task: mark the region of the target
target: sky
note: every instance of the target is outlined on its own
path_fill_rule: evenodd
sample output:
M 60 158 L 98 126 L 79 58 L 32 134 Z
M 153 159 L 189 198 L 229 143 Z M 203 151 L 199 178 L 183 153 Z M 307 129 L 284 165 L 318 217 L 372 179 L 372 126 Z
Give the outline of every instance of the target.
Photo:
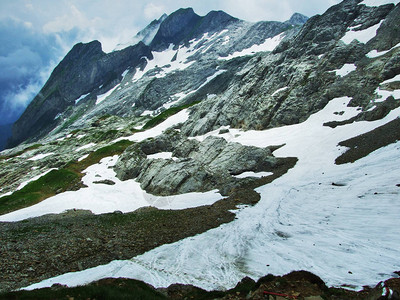
M 102 43 L 103 51 L 108 52 L 112 51 L 118 43 L 122 43 L 127 41 L 152 21 L 159 18 L 163 13 L 169 14 L 180 8 L 192 7 L 198 15 L 204 15 L 213 10 L 222 10 L 237 18 L 252 22 L 266 20 L 286 21 L 295 11 L 310 16 L 323 13 L 329 7 L 340 2 L 339 0 L 249 0 L 243 1 L 231 0 L 99 0 L 0 0 L 0 125 L 12 123 L 17 119 L 44 84 L 53 69 L 73 46 L 79 42 L 87 42 L 97 39 Z

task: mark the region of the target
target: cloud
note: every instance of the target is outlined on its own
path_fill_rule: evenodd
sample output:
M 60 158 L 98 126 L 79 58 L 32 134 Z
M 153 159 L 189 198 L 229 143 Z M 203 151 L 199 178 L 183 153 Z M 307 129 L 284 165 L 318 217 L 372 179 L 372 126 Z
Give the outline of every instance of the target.
M 50 68 L 54 68 L 55 64 L 65 53 L 61 46 L 57 42 L 56 35 L 45 35 L 37 31 L 32 26 L 27 26 L 26 22 L 17 20 L 14 18 L 0 21 L 0 120 L 0 124 L 3 124 L 15 121 L 42 86 L 50 73 Z
M 153 3 L 150 3 L 146 5 L 144 9 L 144 15 L 148 21 L 149 20 L 157 19 L 165 12 L 166 8 L 162 5 L 157 5 Z

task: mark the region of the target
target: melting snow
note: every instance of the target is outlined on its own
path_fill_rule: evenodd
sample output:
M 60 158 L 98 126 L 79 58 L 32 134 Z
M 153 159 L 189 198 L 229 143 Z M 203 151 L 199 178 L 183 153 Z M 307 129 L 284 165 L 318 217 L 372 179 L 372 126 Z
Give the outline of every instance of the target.
M 147 64 L 144 70 L 137 69 L 135 74 L 132 79 L 132 82 L 135 82 L 142 78 L 145 73 L 156 68 L 160 68 L 159 72 L 154 77 L 160 78 L 165 77 L 167 73 L 179 70 L 183 70 L 190 66 L 195 61 L 188 62 L 187 59 L 195 53 L 193 51 L 195 46 L 198 42 L 191 44 L 189 48 L 183 47 L 185 46 L 180 46 L 178 50 L 173 49 L 174 44 L 171 44 L 169 48 L 164 51 L 160 52 L 152 52 L 153 58 L 152 60 L 149 60 L 145 57 L 147 61 Z M 175 55 L 177 55 L 176 60 L 172 61 Z
M 358 31 L 354 31 L 352 30 L 356 28 L 355 27 L 349 28 L 349 29 L 341 39 L 345 44 L 349 44 L 355 39 L 362 43 L 366 44 L 367 42 L 376 36 L 376 32 L 378 28 L 379 28 L 383 21 L 382 19 L 381 22 L 366 29 Z
M 117 85 L 113 88 L 107 92 L 103 94 L 97 96 L 96 105 L 100 103 L 106 99 L 106 98 L 112 94 L 112 92 L 118 88 L 120 84 Z
M 252 55 L 259 52 L 272 51 L 276 48 L 285 36 L 285 32 L 271 38 L 266 39 L 262 44 L 258 45 L 254 45 L 251 47 L 238 52 L 236 52 L 226 57 L 219 57 L 220 60 L 229 60 L 234 58 L 248 55 Z
M 82 95 L 78 98 L 75 100 L 75 105 L 76 105 L 82 100 L 90 94 L 91 93 L 87 93 L 87 94 Z
M 143 116 L 149 116 L 153 115 L 154 111 L 146 110 L 140 115 Z
M 332 128 L 321 125 L 325 122 L 350 118 L 358 113 L 357 108 L 347 107 L 350 97 L 332 99 L 323 110 L 311 116 L 303 123 L 261 131 L 242 131 L 231 129 L 229 135 L 222 135 L 230 141 L 260 147 L 282 144 L 286 144 L 273 153 L 279 157 L 296 156 L 299 160 L 295 167 L 272 183 L 256 189 L 262 195 L 259 203 L 252 207 L 243 208 L 237 211 L 237 219 L 230 223 L 175 243 L 161 246 L 130 260 L 112 262 L 106 265 L 49 279 L 28 288 L 32 289 L 59 283 L 74 286 L 107 277 L 127 277 L 143 280 L 157 287 L 167 286 L 173 283 L 193 284 L 206 289 L 225 288 L 232 287 L 246 275 L 256 279 L 268 273 L 284 274 L 294 270 L 304 269 L 319 275 L 329 285 L 351 284 L 357 287 L 378 282 L 393 276 L 392 272 L 399 269 L 398 248 L 400 241 L 398 222 L 400 207 L 398 200 L 398 166 L 400 162 L 400 142 L 384 147 L 353 163 L 334 165 L 335 158 L 345 151 L 345 147 L 338 147 L 338 142 L 369 131 L 400 116 L 400 108 L 393 110 L 383 119 L 370 122 L 362 121 Z M 337 115 L 336 111 L 344 111 L 344 115 Z
M 189 115 L 189 113 L 187 109 L 185 109 L 170 117 L 160 124 L 148 130 L 141 132 L 136 133 L 131 136 L 125 137 L 121 137 L 113 141 L 113 143 L 123 140 L 128 140 L 138 142 L 142 141 L 148 138 L 155 137 L 161 134 L 166 129 L 173 126 L 184 122 L 188 119 Z
M 95 146 L 97 144 L 93 143 L 89 143 L 89 144 L 82 146 L 74 150 L 77 152 L 82 151 L 82 150 L 90 148 Z
M 379 52 L 377 50 L 373 50 L 366 54 L 367 57 L 371 58 L 375 58 L 383 55 L 387 53 L 396 48 L 400 47 L 400 43 L 397 44 L 391 48 L 391 49 Z
M 172 159 L 176 160 L 177 158 L 172 156 L 172 152 L 161 152 L 159 153 L 148 155 L 147 156 L 148 159 Z
M 248 171 L 250 172 L 244 172 L 238 175 L 234 175 L 233 177 L 240 178 L 254 177 L 259 178 L 269 176 L 274 174 L 271 172 L 252 172 Z
M 90 155 L 88 154 L 87 154 L 83 156 L 78 159 L 78 163 L 79 162 L 85 159 Z
M 355 71 L 357 67 L 353 64 L 344 64 L 341 68 L 330 72 L 335 72 L 337 76 L 343 77 L 344 76 L 345 76 L 353 71 Z
M 40 160 L 48 156 L 54 155 L 54 153 L 47 153 L 45 154 L 39 154 L 28 159 L 28 160 L 35 161 Z
M 380 98 L 381 99 L 375 99 L 374 102 L 382 102 L 386 100 L 389 96 L 393 96 L 396 99 L 400 99 L 400 89 L 397 89 L 392 91 L 381 89 L 381 87 L 378 87 L 375 91 Z M 379 84 L 381 85 L 393 82 L 400 81 L 400 74 L 396 75 L 396 76 L 381 83 Z
M 391 3 L 395 4 L 399 3 L 399 0 L 365 0 L 359 3 L 360 4 L 358 5 L 363 4 L 367 6 L 373 6 L 375 7 L 380 6 L 386 4 L 391 4 Z
M 282 91 L 286 90 L 288 87 L 286 86 L 287 87 L 283 87 L 275 91 L 271 96 L 272 97 L 281 92 Z

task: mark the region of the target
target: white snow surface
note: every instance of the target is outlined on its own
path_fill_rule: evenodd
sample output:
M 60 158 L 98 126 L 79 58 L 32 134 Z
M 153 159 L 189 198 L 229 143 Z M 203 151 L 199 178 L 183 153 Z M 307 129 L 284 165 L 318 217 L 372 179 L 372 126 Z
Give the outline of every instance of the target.
M 248 55 L 252 55 L 259 52 L 272 51 L 276 48 L 283 39 L 285 37 L 285 33 L 281 33 L 281 34 L 275 36 L 271 38 L 266 39 L 262 44 L 256 45 L 251 46 L 251 47 L 238 52 L 236 52 L 226 57 L 219 57 L 220 60 L 229 60 L 234 58 Z
M 391 91 L 382 89 L 381 87 L 378 87 L 375 92 L 380 98 L 374 100 L 374 102 L 382 102 L 386 100 L 389 96 L 393 96 L 396 99 L 400 99 L 400 89 L 393 90 Z M 379 84 L 381 85 L 393 82 L 400 81 L 400 74 L 399 74 L 394 77 L 390 79 L 384 81 Z
M 273 174 L 272 172 L 257 172 L 247 171 L 249 172 L 244 172 L 240 174 L 236 175 L 235 175 L 232 177 L 241 178 L 254 177 L 259 178 L 269 176 Z
M 400 47 L 400 43 L 397 44 L 390 49 L 388 50 L 386 50 L 379 52 L 377 50 L 373 50 L 366 54 L 367 57 L 370 58 L 374 58 L 379 57 L 387 53 L 396 48 Z
M 77 104 L 91 93 L 87 93 L 87 94 L 82 95 L 78 98 L 75 100 L 75 106 Z
M 345 120 L 357 114 L 357 108 L 347 107 L 350 98 L 342 97 L 331 100 L 324 109 L 312 115 L 303 123 L 260 131 L 242 131 L 234 129 L 222 136 L 229 141 L 260 147 L 285 144 L 273 153 L 278 157 L 299 157 L 296 166 L 281 177 L 269 184 L 256 189 L 262 199 L 253 207 L 242 207 L 236 211 L 237 219 L 232 222 L 198 235 L 170 244 L 159 247 L 129 260 L 117 261 L 80 272 L 68 273 L 28 287 L 32 289 L 48 286 L 57 283 L 76 286 L 106 277 L 127 277 L 145 281 L 157 287 L 165 287 L 174 283 L 192 284 L 206 289 L 231 288 L 246 275 L 256 279 L 269 273 L 278 275 L 301 269 L 310 271 L 321 277 L 329 286 L 347 284 L 359 288 L 364 285 L 373 284 L 393 276 L 392 272 L 400 269 L 398 251 L 400 243 L 400 229 L 398 225 L 400 210 L 398 180 L 398 167 L 400 163 L 400 142 L 386 146 L 353 163 L 335 165 L 334 160 L 347 149 L 337 146 L 339 142 L 371 130 L 399 117 L 400 108 L 393 110 L 383 119 L 370 122 L 362 121 L 332 128 L 321 125 L 326 121 Z M 334 113 L 339 111 L 346 111 L 342 116 Z M 218 130 L 209 134 L 218 135 Z M 204 140 L 204 136 L 196 138 Z
M 161 152 L 159 153 L 148 155 L 147 156 L 148 159 L 171 159 L 176 160 L 177 158 L 172 156 L 172 152 Z
M 337 76 L 343 77 L 350 73 L 351 72 L 355 70 L 356 70 L 356 66 L 353 64 L 344 64 L 341 68 L 333 71 L 331 72 L 335 72 Z
M 189 48 L 185 47 L 181 45 L 178 50 L 173 50 L 174 45 L 172 43 L 169 48 L 161 52 L 152 52 L 153 58 L 152 60 L 149 60 L 145 57 L 147 61 L 146 67 L 142 70 L 137 67 L 136 72 L 132 79 L 132 82 L 135 82 L 142 78 L 147 72 L 156 68 L 160 68 L 155 76 L 155 77 L 160 78 L 165 77 L 167 73 L 174 71 L 181 70 L 185 69 L 196 61 L 192 61 L 188 62 L 187 59 L 194 54 L 194 48 L 198 42 L 192 42 Z M 176 53 L 177 57 L 175 61 L 172 60 Z
M 141 132 L 139 132 L 127 137 L 121 137 L 117 139 L 112 142 L 113 143 L 123 140 L 128 140 L 138 142 L 145 140 L 145 139 L 155 137 L 161 134 L 165 130 L 177 124 L 185 122 L 188 118 L 189 117 L 189 113 L 187 109 L 185 109 L 170 117 L 158 125 L 148 130 Z
M 96 105 L 104 101 L 107 97 L 111 95 L 114 90 L 115 90 L 121 85 L 119 84 L 117 85 L 113 88 L 111 89 L 107 92 L 103 94 L 97 96 L 96 103 Z
M 212 80 L 221 74 L 227 71 L 225 70 L 218 70 L 217 72 L 210 76 L 206 78 L 205 82 L 198 87 L 197 89 L 186 93 L 182 92 L 176 94 L 171 97 L 175 98 L 177 99 L 170 102 L 164 104 L 163 107 L 166 109 L 168 109 L 186 97 L 192 94 L 193 94 L 206 85 Z
M 399 0 L 365 0 L 360 3 L 359 4 L 359 5 L 363 4 L 367 6 L 371 6 L 375 7 L 380 6 L 386 4 L 390 4 L 392 3 L 396 5 L 396 4 L 400 2 Z
M 272 97 L 276 95 L 282 91 L 286 90 L 288 87 L 286 86 L 284 87 L 283 87 L 277 90 L 271 95 Z
M 40 160 L 48 156 L 54 155 L 54 153 L 47 153 L 43 154 L 39 154 L 32 157 L 27 160 L 35 161 Z
M 379 28 L 383 21 L 383 19 L 381 22 L 366 29 L 357 31 L 354 31 L 355 27 L 349 29 L 341 39 L 345 44 L 349 44 L 355 39 L 362 43 L 366 44 L 368 41 L 376 36 L 376 32 L 378 28 Z
M 91 143 L 84 145 L 74 150 L 77 152 L 81 152 L 80 151 L 94 147 L 96 144 L 94 143 Z
M 147 206 L 153 206 L 162 209 L 181 209 L 200 206 L 201 205 L 210 205 L 223 198 L 216 190 L 211 191 L 204 193 L 189 193 L 164 197 L 151 195 L 140 188 L 140 184 L 134 180 L 120 181 L 111 167 L 114 166 L 118 159 L 117 155 L 102 159 L 99 163 L 91 166 L 83 171 L 85 175 L 82 179 L 83 183 L 89 187 L 75 191 L 70 191 L 55 195 L 35 205 L 0 216 L 0 221 L 18 221 L 47 214 L 54 214 L 61 213 L 67 210 L 76 209 L 81 209 L 90 210 L 95 214 L 107 213 L 116 211 L 131 212 L 139 208 Z M 113 181 L 116 185 L 107 185 L 94 182 L 107 179 Z

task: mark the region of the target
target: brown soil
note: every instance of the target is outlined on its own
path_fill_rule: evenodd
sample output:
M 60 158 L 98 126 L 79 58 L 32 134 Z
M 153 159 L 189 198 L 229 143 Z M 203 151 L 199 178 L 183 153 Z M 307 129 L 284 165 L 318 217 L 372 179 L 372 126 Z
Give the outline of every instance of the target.
M 343 164 L 355 161 L 366 156 L 372 152 L 380 148 L 400 140 L 400 117 L 367 133 L 358 136 L 339 143 L 340 146 L 345 146 L 351 148 L 335 160 L 336 165 Z

